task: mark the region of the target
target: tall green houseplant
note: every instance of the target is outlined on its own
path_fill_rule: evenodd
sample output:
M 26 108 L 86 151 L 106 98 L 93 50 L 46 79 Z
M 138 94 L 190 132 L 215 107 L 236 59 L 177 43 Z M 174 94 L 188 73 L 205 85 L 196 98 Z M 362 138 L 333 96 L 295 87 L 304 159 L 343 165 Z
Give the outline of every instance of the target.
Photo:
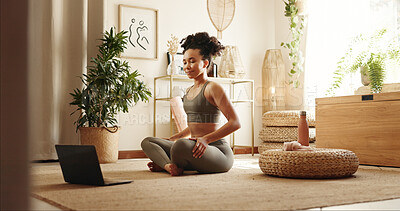
M 352 39 L 344 56 L 337 62 L 337 66 L 334 72 L 334 80 L 331 86 L 327 91 L 327 95 L 333 96 L 342 83 L 343 79 L 346 75 L 360 71 L 361 76 L 369 79 L 372 93 L 379 93 L 382 89 L 383 83 L 385 76 L 385 71 L 389 63 L 400 64 L 400 48 L 398 40 L 398 36 L 391 36 L 386 29 L 381 29 L 376 31 L 371 36 L 367 36 L 360 34 Z
M 88 72 L 81 77 L 84 87 L 81 89 L 77 88 L 71 93 L 73 100 L 70 104 L 78 107 L 74 112 L 80 111 L 80 114 L 76 122 L 77 130 L 81 127 L 116 127 L 117 122 L 115 115 L 119 112 L 128 112 L 128 109 L 139 101 L 148 101 L 148 97 L 151 97 L 151 93 L 146 85 L 138 78 L 142 75 L 136 70 L 131 72 L 130 67 L 127 61 L 121 61 L 118 57 L 127 47 L 127 31 L 122 31 L 116 34 L 115 29 L 111 28 L 110 31 L 106 32 L 101 40 L 102 44 L 98 46 L 98 52 L 97 57 L 91 60 L 92 65 L 88 67 Z
M 289 1 L 284 1 L 285 5 L 285 16 L 289 18 L 289 28 L 291 33 L 292 41 L 286 43 L 282 42 L 281 45 L 285 48 L 289 49 L 289 58 L 292 63 L 292 67 L 289 73 L 290 78 L 289 84 L 293 84 L 296 89 L 300 84 L 298 79 L 300 73 L 304 71 L 303 65 L 304 63 L 304 59 L 302 53 L 300 49 L 300 44 L 303 33 L 305 19 L 303 15 L 299 15 L 299 9 L 296 4 L 298 0 L 287 0 Z

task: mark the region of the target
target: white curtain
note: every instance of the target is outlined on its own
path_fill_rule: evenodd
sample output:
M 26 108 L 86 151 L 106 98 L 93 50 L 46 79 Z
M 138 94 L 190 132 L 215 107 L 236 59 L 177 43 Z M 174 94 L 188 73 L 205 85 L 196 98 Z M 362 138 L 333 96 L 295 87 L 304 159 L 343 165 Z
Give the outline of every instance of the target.
M 29 80 L 29 131 L 31 154 L 31 160 L 41 160 L 56 159 L 56 157 L 54 145 L 59 143 L 64 144 L 77 144 L 79 140 L 73 123 L 78 116 L 70 116 L 70 113 L 76 108 L 69 105 L 71 98 L 69 94 L 75 88 L 82 86 L 79 76 L 86 71 L 87 61 L 87 34 L 88 0 L 31 0 L 29 12 Z
M 361 33 L 368 34 L 384 27 L 394 31 L 397 29 L 398 25 L 400 0 L 309 0 L 308 7 L 308 23 L 305 68 L 305 81 L 304 100 L 306 109 L 315 109 L 315 97 L 326 97 L 326 91 L 331 85 L 333 81 L 333 73 L 339 60 L 344 54 L 351 39 Z M 337 90 L 336 95 L 349 95 L 354 94 L 355 89 L 361 86 L 360 74 L 354 74 L 344 79 L 343 84 L 340 89 Z M 388 73 L 386 83 L 400 82 L 399 74 L 393 71 Z

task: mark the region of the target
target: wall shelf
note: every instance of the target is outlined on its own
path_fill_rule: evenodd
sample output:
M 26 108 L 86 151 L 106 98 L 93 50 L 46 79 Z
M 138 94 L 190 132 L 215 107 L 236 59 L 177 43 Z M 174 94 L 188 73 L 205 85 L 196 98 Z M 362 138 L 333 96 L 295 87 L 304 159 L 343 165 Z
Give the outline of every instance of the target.
M 236 147 L 246 147 L 251 148 L 252 154 L 254 156 L 254 80 L 244 79 L 220 78 L 209 77 L 208 80 L 216 82 L 222 84 L 228 84 L 230 89 L 228 96 L 232 103 L 251 103 L 251 110 L 250 108 L 251 115 L 251 146 L 235 145 L 235 131 L 231 136 L 232 150 L 234 151 Z M 154 96 L 157 96 L 156 89 L 157 91 L 157 81 L 160 80 L 169 81 L 169 97 L 154 98 L 154 104 L 153 127 L 153 136 L 156 137 L 156 126 L 157 128 L 156 119 L 156 113 L 157 101 L 169 101 L 172 97 L 172 91 L 174 83 L 179 82 L 187 82 L 194 81 L 186 76 L 182 75 L 169 75 L 165 76 L 154 77 Z M 242 100 L 240 99 L 234 100 L 235 88 L 236 84 L 248 84 L 251 86 L 250 91 L 251 89 L 250 99 L 246 99 Z M 170 108 L 170 136 L 173 132 L 172 121 L 173 121 L 172 116 L 172 112 Z

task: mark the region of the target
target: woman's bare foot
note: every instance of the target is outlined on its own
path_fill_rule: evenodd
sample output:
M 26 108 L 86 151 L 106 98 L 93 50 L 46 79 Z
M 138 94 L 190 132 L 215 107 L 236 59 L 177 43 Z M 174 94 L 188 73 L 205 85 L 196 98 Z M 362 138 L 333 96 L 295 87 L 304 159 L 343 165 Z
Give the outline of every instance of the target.
M 150 162 L 146 165 L 149 167 L 150 171 L 154 172 L 158 172 L 165 171 L 165 170 L 153 162 Z
M 165 170 L 169 172 L 171 175 L 172 176 L 179 176 L 183 174 L 183 169 L 176 166 L 176 164 L 172 163 L 168 163 L 170 164 L 167 164 L 164 166 Z

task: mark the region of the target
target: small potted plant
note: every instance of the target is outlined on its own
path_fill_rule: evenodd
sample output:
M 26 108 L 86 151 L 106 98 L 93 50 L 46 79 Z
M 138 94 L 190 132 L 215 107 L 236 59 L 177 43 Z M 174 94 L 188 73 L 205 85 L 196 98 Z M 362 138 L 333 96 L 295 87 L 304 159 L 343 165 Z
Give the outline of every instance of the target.
M 334 81 L 330 88 L 326 91 L 328 95 L 334 95 L 336 89 L 340 87 L 342 81 L 346 74 L 354 73 L 360 71 L 362 82 L 364 86 L 370 85 L 371 93 L 379 93 L 382 88 L 385 75 L 385 70 L 389 63 L 400 64 L 400 47 L 396 37 L 391 37 L 386 29 L 380 29 L 371 36 L 367 38 L 365 35 L 361 34 L 352 39 L 348 49 L 343 57 L 337 63 L 337 67 L 334 73 Z
M 117 57 L 126 49 L 127 41 L 126 31 L 116 32 L 112 27 L 109 32 L 105 32 L 104 36 L 101 40 L 102 44 L 97 47 L 99 51 L 96 58 L 92 58 L 91 63 L 86 74 L 81 77 L 83 84 L 83 88 L 77 88 L 71 93 L 73 100 L 70 104 L 78 107 L 71 115 L 78 111 L 80 115 L 75 123 L 80 133 L 81 144 L 86 145 L 95 145 L 100 163 L 116 162 L 118 159 L 118 150 L 119 128 L 115 116 L 119 111 L 128 112 L 129 107 L 135 105 L 139 100 L 148 102 L 148 97 L 151 97 L 151 93 L 148 88 L 142 81 L 138 79 L 140 75 L 137 70 L 130 72 L 130 67 L 127 61 L 122 61 Z

